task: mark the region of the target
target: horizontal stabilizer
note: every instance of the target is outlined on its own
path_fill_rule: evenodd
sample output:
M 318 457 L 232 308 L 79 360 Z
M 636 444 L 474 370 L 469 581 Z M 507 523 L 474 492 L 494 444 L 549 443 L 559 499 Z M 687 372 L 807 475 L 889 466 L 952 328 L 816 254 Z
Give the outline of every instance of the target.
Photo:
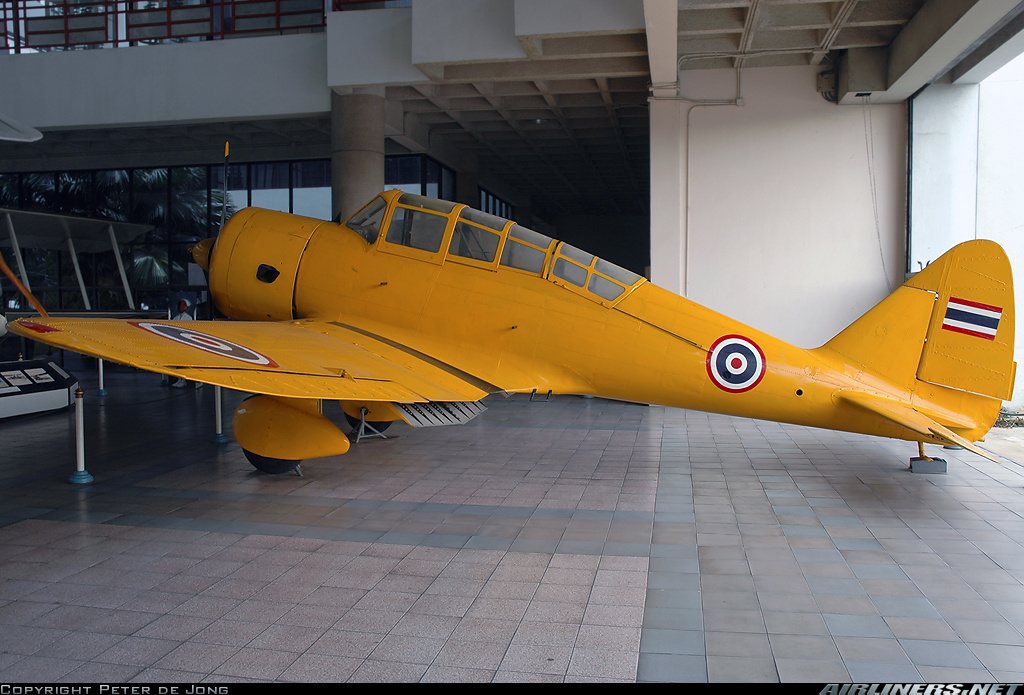
M 962 436 L 956 433 L 910 405 L 872 394 L 852 391 L 842 391 L 837 394 L 840 399 L 881 416 L 903 427 L 926 437 L 936 437 L 952 446 L 959 446 L 994 462 L 998 460 Z
M 463 424 L 471 420 L 487 408 L 478 402 L 428 402 L 426 403 L 394 403 L 395 407 L 400 411 L 406 421 L 413 427 L 422 427 Z

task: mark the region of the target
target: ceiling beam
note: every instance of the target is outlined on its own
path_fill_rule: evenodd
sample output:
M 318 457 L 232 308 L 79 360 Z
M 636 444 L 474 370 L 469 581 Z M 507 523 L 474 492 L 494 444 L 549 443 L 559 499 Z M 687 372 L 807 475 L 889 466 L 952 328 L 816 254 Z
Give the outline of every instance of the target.
M 1024 52 L 1024 1 L 1006 19 L 1005 23 L 989 36 L 963 60 L 950 71 L 953 82 L 960 84 L 971 84 L 980 82 L 1020 55 Z
M 539 90 L 561 127 L 565 135 L 572 143 L 583 160 L 601 184 L 605 194 L 617 213 L 621 212 L 614 197 L 612 188 L 601 174 L 587 151 L 580 141 L 558 104 L 548 85 L 543 81 L 534 81 Z
M 439 110 L 443 112 L 466 133 L 470 135 L 477 145 L 500 161 L 519 177 L 526 186 L 537 191 L 547 200 L 551 201 L 557 206 L 558 202 L 556 197 L 550 196 L 550 192 L 538 186 L 534 177 L 523 171 L 503 152 L 488 142 L 472 124 L 462 119 L 456 111 L 451 108 L 446 99 L 437 97 L 438 85 L 413 85 L 413 88 Z M 557 175 L 562 177 L 561 172 L 556 171 Z
M 643 0 L 648 48 L 648 66 L 652 87 L 652 92 L 656 95 L 671 95 L 675 93 L 678 80 L 678 60 L 679 56 L 678 37 L 678 8 L 676 0 Z M 658 89 L 662 85 L 669 85 L 668 89 Z
M 871 98 L 873 103 L 894 103 L 903 101 L 951 69 L 979 42 L 1018 8 L 1020 0 L 928 0 L 906 24 L 887 49 L 886 84 L 885 91 L 873 91 Z M 839 94 L 840 103 L 855 103 L 856 90 Z M 851 52 L 847 58 L 852 61 L 856 58 Z M 850 69 L 856 68 L 851 62 Z
M 819 65 L 827 56 L 832 49 L 834 43 L 839 34 L 846 25 L 848 20 L 859 0 L 846 0 L 839 9 L 834 17 L 830 26 L 822 40 L 818 49 L 813 52 L 810 61 L 811 65 Z

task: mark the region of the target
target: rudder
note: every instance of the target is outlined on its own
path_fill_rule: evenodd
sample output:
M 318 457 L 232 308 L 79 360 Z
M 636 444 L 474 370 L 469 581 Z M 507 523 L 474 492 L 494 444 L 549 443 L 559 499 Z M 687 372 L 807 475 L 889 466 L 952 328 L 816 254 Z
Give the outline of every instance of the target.
M 1005 400 L 1011 399 L 1015 374 L 1014 351 L 1015 324 L 1014 315 L 1014 297 L 1011 266 L 1003 249 L 993 241 L 977 240 L 959 244 L 909 281 L 908 285 L 935 292 L 937 296 L 917 374 L 918 380 Z

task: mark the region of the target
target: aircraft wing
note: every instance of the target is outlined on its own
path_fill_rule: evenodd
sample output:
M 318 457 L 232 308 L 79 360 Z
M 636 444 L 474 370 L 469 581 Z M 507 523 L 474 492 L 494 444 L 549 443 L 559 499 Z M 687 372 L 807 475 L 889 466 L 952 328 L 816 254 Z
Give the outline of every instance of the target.
M 840 399 L 872 412 L 921 435 L 938 437 L 951 446 L 960 446 L 994 462 L 999 463 L 997 459 L 973 443 L 910 405 L 868 393 L 849 391 L 841 391 L 838 395 Z
M 242 391 L 284 397 L 396 402 L 476 401 L 499 388 L 402 344 L 342 324 L 312 319 L 278 322 L 240 321 L 161 321 L 47 317 L 12 321 L 7 328 L 13 333 L 60 348 L 151 371 Z

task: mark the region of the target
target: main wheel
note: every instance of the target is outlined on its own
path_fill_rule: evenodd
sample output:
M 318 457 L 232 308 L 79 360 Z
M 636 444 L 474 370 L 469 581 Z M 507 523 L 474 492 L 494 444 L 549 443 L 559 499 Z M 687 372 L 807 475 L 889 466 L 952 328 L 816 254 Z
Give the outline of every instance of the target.
M 301 460 L 291 460 L 268 457 L 261 456 L 250 451 L 243 449 L 244 454 L 248 460 L 256 469 L 269 474 L 280 474 L 292 471 L 301 463 Z
M 387 428 L 391 426 L 392 421 L 367 421 L 366 424 L 374 429 L 378 432 L 383 433 Z M 346 419 L 349 424 L 354 430 L 358 430 L 361 423 L 360 419 L 353 417 L 347 413 L 344 413 Z

